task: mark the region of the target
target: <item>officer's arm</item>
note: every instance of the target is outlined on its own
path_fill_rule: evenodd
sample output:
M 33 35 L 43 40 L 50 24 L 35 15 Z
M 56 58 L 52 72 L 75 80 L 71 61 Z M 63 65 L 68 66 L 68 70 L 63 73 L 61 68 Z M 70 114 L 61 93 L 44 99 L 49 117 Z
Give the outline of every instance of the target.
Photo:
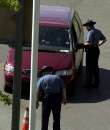
M 105 38 L 101 40 L 100 40 L 98 44 L 100 46 L 106 42 L 108 40 Z
M 91 43 L 91 42 L 93 38 L 92 32 L 88 32 L 87 34 L 86 41 L 84 44 L 84 48 L 88 48 L 92 46 Z
M 39 87 L 37 88 L 36 99 L 36 108 L 40 107 L 39 106 L 39 100 L 40 94 Z
M 40 96 L 40 94 L 42 83 L 42 79 L 40 78 L 37 83 L 37 87 L 36 98 L 36 108 L 40 107 L 39 106 Z
M 100 46 L 107 41 L 106 37 L 101 33 L 99 34 L 101 35 L 100 38 L 98 45 Z
M 91 47 L 91 44 L 88 42 L 84 42 L 86 43 L 81 43 L 77 45 L 77 49 L 79 49 Z
M 87 48 L 91 47 L 91 43 L 90 42 L 92 38 L 92 33 L 90 32 L 87 33 L 86 42 L 78 44 L 78 47 L 81 48 Z
M 84 43 L 84 47 L 86 48 L 91 47 L 91 45 L 89 41 L 88 41 Z

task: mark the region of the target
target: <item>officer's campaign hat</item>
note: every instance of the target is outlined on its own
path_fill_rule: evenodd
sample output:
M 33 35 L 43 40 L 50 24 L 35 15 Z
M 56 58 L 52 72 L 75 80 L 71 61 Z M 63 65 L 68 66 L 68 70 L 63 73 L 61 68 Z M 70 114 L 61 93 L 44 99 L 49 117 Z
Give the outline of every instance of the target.
M 90 19 L 89 19 L 86 21 L 87 22 L 82 25 L 84 26 L 88 26 L 91 25 L 89 26 L 94 25 L 96 24 L 96 22 Z
M 40 73 L 51 72 L 55 71 L 54 70 L 53 67 L 49 66 L 43 66 L 40 71 Z

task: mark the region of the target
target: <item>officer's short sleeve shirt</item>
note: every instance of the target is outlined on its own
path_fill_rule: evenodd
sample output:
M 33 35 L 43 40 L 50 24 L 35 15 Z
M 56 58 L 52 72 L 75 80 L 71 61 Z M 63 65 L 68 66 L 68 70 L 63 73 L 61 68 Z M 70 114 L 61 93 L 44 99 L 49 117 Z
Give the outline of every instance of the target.
M 105 38 L 105 37 L 100 30 L 93 28 L 92 30 L 88 31 L 86 39 L 86 41 L 93 45 L 97 45 L 99 42 L 99 40 L 104 40 Z
M 37 87 L 40 89 L 38 90 L 42 90 L 47 93 L 60 93 L 64 87 L 64 82 L 63 81 L 59 76 L 55 75 L 46 75 L 42 77 L 38 80 Z

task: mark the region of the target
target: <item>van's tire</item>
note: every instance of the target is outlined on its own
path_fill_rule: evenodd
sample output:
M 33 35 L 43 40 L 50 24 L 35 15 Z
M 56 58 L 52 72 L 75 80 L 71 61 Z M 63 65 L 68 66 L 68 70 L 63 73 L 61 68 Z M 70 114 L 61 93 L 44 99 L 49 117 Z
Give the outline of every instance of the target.
M 5 92 L 11 94 L 12 94 L 12 88 L 7 86 L 8 85 L 4 85 L 4 89 L 3 87 L 4 91 Z

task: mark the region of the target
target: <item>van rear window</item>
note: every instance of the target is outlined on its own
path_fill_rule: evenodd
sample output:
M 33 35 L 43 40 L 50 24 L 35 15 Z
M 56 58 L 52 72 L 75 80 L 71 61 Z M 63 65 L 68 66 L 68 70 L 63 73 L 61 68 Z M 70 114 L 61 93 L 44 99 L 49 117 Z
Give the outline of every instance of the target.
M 69 50 L 70 50 L 70 42 L 68 29 L 55 27 L 48 27 L 40 26 L 39 33 L 39 49 L 44 50 L 48 50 L 55 51 L 66 50 L 64 51 Z

